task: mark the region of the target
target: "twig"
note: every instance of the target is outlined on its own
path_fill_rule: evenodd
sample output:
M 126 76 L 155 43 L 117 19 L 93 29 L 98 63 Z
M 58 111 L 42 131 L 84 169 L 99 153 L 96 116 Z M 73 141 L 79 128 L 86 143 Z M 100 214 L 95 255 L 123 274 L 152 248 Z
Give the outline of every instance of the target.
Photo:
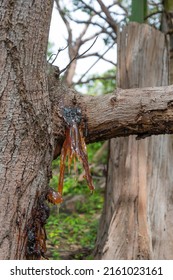
M 114 5 L 118 5 L 118 2 L 120 1 L 113 1 L 113 3 L 107 6 L 108 9 L 112 8 Z
M 69 47 L 69 43 L 66 47 L 62 48 L 59 49 L 56 54 L 51 54 L 47 61 L 48 63 L 50 61 L 53 56 L 55 56 L 54 60 L 50 63 L 53 64 L 57 58 L 60 52 L 63 51 L 68 47 Z
M 96 37 L 97 37 L 102 34 L 102 31 L 98 31 L 100 32 L 97 32 L 89 37 L 85 39 L 82 40 L 82 44 L 84 44 L 89 41 L 90 41 Z M 107 34 L 107 33 L 106 32 L 106 34 Z
M 159 7 L 157 6 L 162 5 L 162 3 L 156 3 L 152 1 L 148 1 L 148 4 L 151 6 Z
M 148 19 L 148 18 L 153 16 L 154 15 L 159 14 L 164 12 L 162 11 L 156 11 L 158 12 L 154 12 L 150 14 L 145 17 L 145 20 Z
M 85 75 L 91 70 L 100 59 L 102 59 L 105 54 L 112 48 L 115 43 L 115 41 L 103 54 L 99 56 L 99 57 L 88 69 L 81 77 L 78 81 L 77 83 L 80 83 Z
M 90 78 L 84 81 L 74 83 L 74 85 L 81 84 L 86 84 L 90 82 L 90 81 L 101 80 L 106 80 L 115 79 L 115 74 L 114 76 L 112 75 L 110 76 L 102 77 L 98 76 L 100 77 L 96 77 Z
M 89 24 L 94 26 L 98 26 L 100 29 L 101 27 L 101 29 L 100 33 L 104 33 L 109 35 L 114 41 L 116 37 L 114 36 L 112 32 L 112 28 L 108 25 L 107 27 L 104 27 L 100 24 L 96 22 L 89 21 L 91 22 L 88 21 L 90 20 L 78 20 L 73 18 L 69 16 L 70 20 L 71 20 L 76 23 L 81 24 Z M 111 28 L 111 31 L 107 30 L 110 28 Z
M 59 71 L 61 72 L 58 74 L 64 73 L 62 72 L 66 71 L 66 69 L 70 66 L 73 61 L 79 59 L 81 57 L 91 49 L 95 43 L 98 37 L 96 37 L 94 41 L 90 47 L 85 51 L 81 54 L 80 55 L 76 55 L 68 64 L 66 67 Z
M 102 11 L 103 11 L 106 17 L 106 19 L 105 19 L 109 24 L 112 28 L 115 33 L 117 33 L 117 25 L 111 15 L 110 12 L 106 6 L 102 1 L 103 0 L 97 0 L 97 2 L 98 2 L 100 6 Z
M 119 1 L 118 6 L 126 13 L 124 14 L 128 15 L 128 11 Z
M 110 63 L 115 66 L 117 66 L 115 65 L 117 64 L 112 61 L 103 57 L 103 55 L 99 55 L 98 53 L 92 53 L 90 54 L 85 55 L 81 57 L 80 58 L 80 59 L 87 58 L 93 56 L 98 57 L 109 63 Z
M 90 11 L 94 12 L 94 14 L 98 15 L 100 17 L 105 20 L 107 19 L 103 16 L 102 16 L 101 12 L 103 11 L 99 11 L 99 12 L 94 9 L 94 8 L 87 4 L 82 0 L 79 2 L 83 3 L 84 7 L 83 5 L 84 9 L 85 7 L 89 9 Z

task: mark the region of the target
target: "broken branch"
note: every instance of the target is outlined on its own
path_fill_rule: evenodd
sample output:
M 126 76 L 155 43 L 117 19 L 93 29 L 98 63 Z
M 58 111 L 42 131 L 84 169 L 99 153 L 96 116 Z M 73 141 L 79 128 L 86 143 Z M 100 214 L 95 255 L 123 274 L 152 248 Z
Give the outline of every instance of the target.
M 169 86 L 163 87 L 156 87 L 133 89 L 128 89 L 124 90 L 120 89 L 116 90 L 113 94 L 109 94 L 104 96 L 95 96 L 97 97 L 82 95 L 71 89 L 60 86 L 56 88 L 56 101 L 54 97 L 53 109 L 55 118 L 58 114 L 60 99 L 58 96 L 58 92 L 62 94 L 62 90 L 65 97 L 65 103 L 69 105 L 73 104 L 74 96 L 76 101 L 76 106 L 80 107 L 82 114 L 86 115 L 86 120 L 88 129 L 88 133 L 86 138 L 86 142 L 89 143 L 121 136 L 137 135 L 138 139 L 152 135 L 165 134 L 173 134 L 173 129 L 173 85 Z M 59 134 L 55 124 L 55 132 L 62 140 L 62 129 Z M 60 120 L 59 126 L 64 127 L 63 120 Z

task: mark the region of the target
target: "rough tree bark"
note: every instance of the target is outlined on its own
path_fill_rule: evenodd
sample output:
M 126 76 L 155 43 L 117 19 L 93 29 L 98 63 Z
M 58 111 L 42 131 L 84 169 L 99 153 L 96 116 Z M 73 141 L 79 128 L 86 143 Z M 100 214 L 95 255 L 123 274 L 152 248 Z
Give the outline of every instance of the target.
M 172 136 L 153 136 L 147 139 L 136 141 L 133 135 L 127 138 L 112 139 L 110 143 L 110 152 L 108 168 L 107 186 L 104 209 L 101 219 L 95 253 L 96 258 L 103 259 L 173 259 L 173 239 L 171 234 L 173 229 L 172 216 L 172 189 L 173 177 L 171 167 L 173 163 L 172 140 Z M 140 25 L 132 23 L 124 29 L 119 38 L 118 67 L 118 83 L 120 87 L 127 88 L 162 85 L 168 84 L 167 43 L 163 34 L 146 25 Z
M 0 48 L 0 156 L 0 255 L 0 259 L 21 259 L 25 258 L 24 235 L 26 223 L 30 216 L 33 205 L 37 195 L 43 191 L 47 187 L 50 176 L 50 171 L 52 156 L 52 140 L 51 109 L 47 85 L 46 68 L 46 54 L 50 21 L 53 1 L 49 0 L 26 1 L 18 0 L 14 1 L 6 0 L 0 2 L 0 31 L 1 35 Z
M 80 96 L 74 90 L 65 88 L 55 80 L 57 74 L 48 69 L 46 61 L 46 53 L 49 27 L 53 2 L 52 0 L 38 0 L 34 1 L 16 0 L 4 0 L 0 5 L 0 31 L 1 35 L 0 50 L 0 164 L 0 259 L 25 259 L 26 232 L 28 221 L 32 220 L 33 211 L 40 197 L 46 192 L 51 173 L 51 161 L 54 154 L 59 154 L 64 137 L 65 125 L 61 113 L 62 107 L 66 105 L 81 107 L 84 122 L 88 127 L 88 135 L 86 141 L 91 142 L 116 136 L 135 134 L 154 134 L 151 118 L 147 118 L 147 125 L 150 124 L 150 128 L 146 129 L 145 124 L 146 120 L 145 111 L 141 113 L 141 105 L 143 101 L 140 90 L 135 90 L 135 97 L 131 99 L 133 92 L 129 91 L 124 100 L 116 94 L 109 95 L 104 99 Z M 172 87 L 142 90 L 152 100 L 151 95 L 155 90 L 153 108 L 145 101 L 147 110 L 152 111 L 152 117 L 158 118 L 162 125 L 157 128 L 156 134 L 171 132 L 172 116 L 170 108 L 172 100 L 171 93 Z M 125 112 L 128 102 L 132 102 L 131 109 L 138 115 L 130 117 L 136 131 L 127 118 Z M 121 121 L 117 126 L 111 126 L 112 134 L 108 133 L 107 124 L 116 119 L 117 111 Z M 166 90 L 168 99 L 165 100 L 163 94 Z M 134 125 L 135 116 L 140 125 Z M 144 117 L 139 118 L 140 112 Z M 154 106 L 158 104 L 159 110 Z M 105 119 L 104 126 L 101 122 Z M 106 109 L 103 105 L 108 104 Z M 134 102 L 135 98 L 138 102 Z

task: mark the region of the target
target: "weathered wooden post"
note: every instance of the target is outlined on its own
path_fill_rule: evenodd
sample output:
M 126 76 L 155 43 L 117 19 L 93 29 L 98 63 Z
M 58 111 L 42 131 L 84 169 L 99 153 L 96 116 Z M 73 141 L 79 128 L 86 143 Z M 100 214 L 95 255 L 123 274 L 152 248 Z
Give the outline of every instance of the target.
M 102 215 L 96 244 L 95 255 L 97 259 L 173 259 L 173 221 L 172 217 L 173 213 L 173 174 L 172 170 L 173 164 L 172 136 L 164 135 L 150 137 L 137 141 L 133 135 L 127 138 L 118 138 L 110 140 L 110 147 L 107 184 L 104 209 Z M 168 60 L 167 41 L 164 34 L 154 29 L 148 25 L 143 24 L 131 23 L 123 29 L 119 36 L 118 45 L 118 86 L 121 88 L 133 88 L 149 86 L 159 86 L 168 84 Z M 141 107 L 141 111 L 145 111 L 145 108 Z

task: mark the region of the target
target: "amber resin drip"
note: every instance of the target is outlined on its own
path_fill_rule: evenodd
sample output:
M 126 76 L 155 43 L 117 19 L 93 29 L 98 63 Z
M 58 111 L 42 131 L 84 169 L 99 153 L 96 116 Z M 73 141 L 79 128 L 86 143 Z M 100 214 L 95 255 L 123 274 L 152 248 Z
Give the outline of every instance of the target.
M 53 189 L 49 188 L 47 194 L 46 198 L 50 203 L 54 204 L 58 204 L 62 202 L 62 195 L 58 192 L 54 191 Z
M 89 168 L 85 141 L 83 136 L 82 129 L 80 125 L 81 119 L 81 110 L 78 108 L 67 108 L 67 107 L 63 109 L 63 113 L 64 121 L 65 119 L 67 125 L 66 132 L 66 137 L 61 151 L 60 166 L 60 173 L 59 177 L 58 190 L 56 195 L 57 197 L 56 202 L 55 201 L 52 203 L 61 203 L 62 201 L 62 197 L 63 187 L 66 159 L 68 159 L 68 169 L 70 169 L 70 167 L 73 160 L 75 164 L 75 159 L 77 158 L 82 164 L 85 171 L 85 176 L 84 176 L 87 182 L 89 188 L 92 192 L 94 189 L 92 179 Z M 51 201 L 52 197 L 52 195 L 50 199 Z

